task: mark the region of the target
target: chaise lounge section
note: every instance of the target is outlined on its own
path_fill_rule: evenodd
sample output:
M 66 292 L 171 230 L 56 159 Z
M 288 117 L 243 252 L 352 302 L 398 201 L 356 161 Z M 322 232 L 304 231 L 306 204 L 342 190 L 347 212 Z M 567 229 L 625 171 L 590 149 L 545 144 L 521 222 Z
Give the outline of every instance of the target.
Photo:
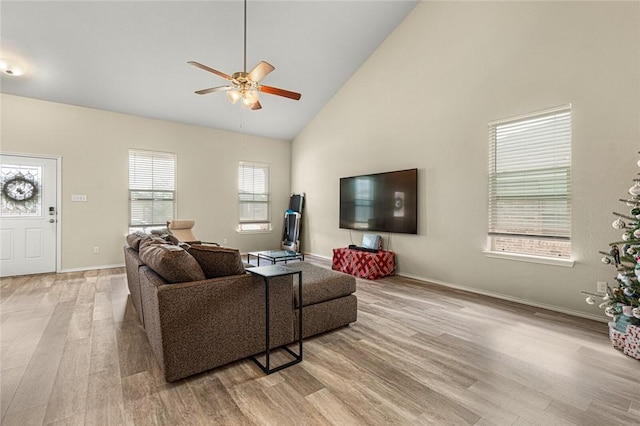
M 295 262 L 285 265 L 291 269 L 302 272 L 303 290 L 303 339 L 308 337 L 349 324 L 357 320 L 357 297 L 353 294 L 356 290 L 356 281 L 353 276 L 322 268 L 307 262 Z M 294 324 L 297 324 L 298 309 L 299 304 L 297 287 L 298 283 L 294 281 Z M 297 338 L 298 329 L 294 327 L 295 338 Z

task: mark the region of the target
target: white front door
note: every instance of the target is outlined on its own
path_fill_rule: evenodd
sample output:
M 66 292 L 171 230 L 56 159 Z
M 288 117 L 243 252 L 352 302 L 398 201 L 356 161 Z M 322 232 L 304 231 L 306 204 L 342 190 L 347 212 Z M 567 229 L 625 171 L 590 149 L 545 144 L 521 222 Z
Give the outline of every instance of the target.
M 0 155 L 1 188 L 0 221 L 0 276 L 9 276 L 51 272 L 56 272 L 57 240 L 57 159 L 13 155 Z

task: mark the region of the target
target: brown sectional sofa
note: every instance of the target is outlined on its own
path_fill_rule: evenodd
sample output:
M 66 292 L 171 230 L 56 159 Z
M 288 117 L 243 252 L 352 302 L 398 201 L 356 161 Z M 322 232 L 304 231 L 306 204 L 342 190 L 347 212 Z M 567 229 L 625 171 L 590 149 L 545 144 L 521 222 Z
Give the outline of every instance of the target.
M 128 237 L 129 246 L 124 248 L 126 271 L 132 303 L 145 330 L 152 349 L 167 381 L 173 381 L 263 352 L 265 347 L 265 317 L 264 284 L 261 278 L 245 272 L 237 250 L 194 246 L 179 255 L 199 250 L 193 258 L 198 259 L 208 277 L 191 281 L 170 283 L 173 277 L 167 276 L 166 264 L 171 260 L 158 260 L 164 250 L 176 254 L 175 248 L 153 247 L 150 252 L 148 237 L 144 236 L 142 245 Z M 285 266 L 302 271 L 303 293 L 303 337 L 308 337 L 350 324 L 357 319 L 356 283 L 354 277 L 304 262 L 292 262 Z M 292 342 L 297 338 L 297 309 L 298 304 L 297 277 L 287 276 L 271 279 L 270 318 L 270 340 L 273 348 Z M 222 256 L 224 267 L 215 266 L 216 256 Z M 214 277 L 210 274 L 220 274 L 226 271 L 234 274 Z M 182 257 L 177 269 L 184 267 L 186 261 Z M 151 244 L 165 244 L 155 239 Z M 212 252 L 206 257 L 204 251 Z

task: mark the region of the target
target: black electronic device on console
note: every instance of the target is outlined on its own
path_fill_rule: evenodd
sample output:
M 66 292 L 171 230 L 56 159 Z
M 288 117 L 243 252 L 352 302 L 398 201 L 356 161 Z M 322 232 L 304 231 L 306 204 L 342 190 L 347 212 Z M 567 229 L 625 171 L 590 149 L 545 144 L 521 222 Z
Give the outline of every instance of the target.
M 378 253 L 378 250 L 364 247 L 360 247 L 352 244 L 347 247 L 350 249 L 360 251 L 364 251 L 374 253 Z

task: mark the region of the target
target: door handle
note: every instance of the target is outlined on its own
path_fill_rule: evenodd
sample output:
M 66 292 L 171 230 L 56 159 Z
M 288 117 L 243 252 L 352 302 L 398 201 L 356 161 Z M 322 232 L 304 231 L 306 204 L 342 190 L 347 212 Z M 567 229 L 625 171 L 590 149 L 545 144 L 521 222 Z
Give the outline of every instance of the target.
M 55 223 L 55 219 L 49 219 L 49 223 Z

